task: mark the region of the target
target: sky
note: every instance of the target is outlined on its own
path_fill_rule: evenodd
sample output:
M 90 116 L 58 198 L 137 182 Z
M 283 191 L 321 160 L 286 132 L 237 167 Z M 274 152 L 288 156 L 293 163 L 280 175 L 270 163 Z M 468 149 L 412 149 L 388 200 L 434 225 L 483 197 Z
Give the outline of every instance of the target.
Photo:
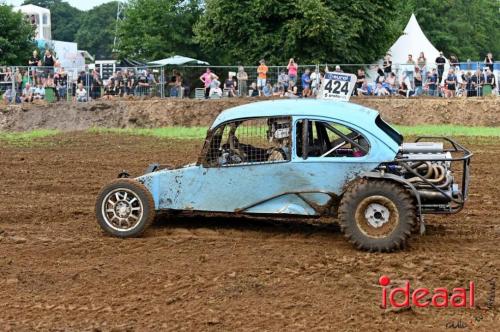
M 64 1 L 77 8 L 83 10 L 87 10 L 92 8 L 96 6 L 107 2 L 111 2 L 113 0 L 64 0 Z M 21 5 L 24 1 L 25 0 L 6 0 L 5 3 L 11 5 L 17 6 Z

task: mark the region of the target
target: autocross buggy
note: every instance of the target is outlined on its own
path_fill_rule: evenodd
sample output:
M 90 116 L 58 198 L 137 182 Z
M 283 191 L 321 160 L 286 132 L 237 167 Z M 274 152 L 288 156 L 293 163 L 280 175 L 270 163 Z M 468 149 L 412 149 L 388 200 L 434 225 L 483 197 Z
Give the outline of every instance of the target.
M 308 100 L 284 100 L 257 102 L 229 109 L 219 115 L 210 128 L 197 163 L 174 169 L 156 164 L 150 165 L 145 174 L 136 178 L 119 178 L 104 187 L 98 195 L 96 209 L 98 223 L 109 234 L 120 237 L 139 236 L 152 222 L 157 212 L 215 212 L 250 215 L 328 217 L 338 220 L 345 235 L 357 248 L 372 251 L 390 251 L 402 248 L 413 231 L 424 231 L 423 214 L 446 214 L 461 211 L 467 198 L 471 152 L 451 139 L 442 137 L 417 138 L 415 142 L 403 144 L 403 137 L 382 119 L 376 111 L 353 103 L 312 99 Z

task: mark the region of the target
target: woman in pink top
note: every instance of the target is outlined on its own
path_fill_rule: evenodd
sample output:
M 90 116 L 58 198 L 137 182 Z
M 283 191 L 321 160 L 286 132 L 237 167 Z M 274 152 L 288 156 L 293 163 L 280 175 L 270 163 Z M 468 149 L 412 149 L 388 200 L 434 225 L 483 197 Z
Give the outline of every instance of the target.
M 289 61 L 287 68 L 288 70 L 288 74 L 290 82 L 294 81 L 293 82 L 295 85 L 297 81 L 297 79 L 298 65 L 295 63 L 293 58 L 292 57 Z
M 211 72 L 210 68 L 207 68 L 205 73 L 201 76 L 200 75 L 200 80 L 204 83 L 205 93 L 205 99 L 208 99 L 209 97 L 210 90 L 210 86 L 213 77 L 217 78 L 217 76 Z

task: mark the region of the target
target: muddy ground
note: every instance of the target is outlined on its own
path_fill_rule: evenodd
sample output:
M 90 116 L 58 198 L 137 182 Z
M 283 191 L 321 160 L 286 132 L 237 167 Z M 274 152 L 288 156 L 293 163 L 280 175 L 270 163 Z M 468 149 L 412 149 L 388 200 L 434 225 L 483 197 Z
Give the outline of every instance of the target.
M 493 331 L 500 326 L 498 286 L 496 292 L 496 307 L 488 310 L 487 301 L 491 296 L 489 280 L 496 278 L 498 283 L 500 224 L 500 211 L 497 204 L 500 167 L 500 144 L 497 140 L 469 139 L 464 141 L 474 152 L 470 201 L 460 215 L 428 217 L 428 234 L 414 237 L 406 251 L 390 254 L 371 254 L 355 250 L 345 240 L 335 224 L 324 221 L 288 221 L 189 217 L 157 220 L 143 238 L 122 240 L 105 236 L 95 222 L 93 210 L 94 200 L 99 188 L 124 168 L 138 176 L 150 162 L 181 164 L 196 160 L 200 142 L 163 140 L 153 138 L 81 133 L 71 133 L 43 139 L 29 146 L 14 146 L 3 143 L 0 149 L 0 233 L 0 330 L 25 331 L 39 330 L 62 331 L 161 331 L 286 331 L 296 330 L 367 331 L 425 331 L 448 330 L 452 324 L 466 324 L 466 330 Z M 410 279 L 411 287 L 465 287 L 471 279 L 476 285 L 476 309 L 439 308 L 413 308 L 399 312 L 380 309 L 381 289 L 377 279 L 384 274 L 390 277 L 394 286 Z
M 0 105 L 0 131 L 23 131 L 37 129 L 56 129 L 64 131 L 82 130 L 94 127 L 110 127 L 121 128 L 174 126 L 208 126 L 222 110 L 243 104 L 257 101 L 263 99 L 247 98 L 232 98 L 219 100 L 197 100 L 161 99 L 101 101 L 77 104 L 64 102 L 52 104 L 46 104 Z M 432 98 L 372 98 L 352 97 L 352 101 L 378 110 L 387 121 L 394 124 L 406 125 L 423 124 L 453 124 L 475 126 L 500 126 L 500 98 L 496 97 L 482 98 L 456 98 L 452 99 Z

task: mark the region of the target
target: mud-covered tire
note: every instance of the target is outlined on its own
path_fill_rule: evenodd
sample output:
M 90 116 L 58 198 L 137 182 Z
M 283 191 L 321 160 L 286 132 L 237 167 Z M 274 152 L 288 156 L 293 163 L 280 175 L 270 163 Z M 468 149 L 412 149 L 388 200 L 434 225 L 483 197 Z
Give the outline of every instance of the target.
M 416 209 L 412 198 L 408 191 L 400 185 L 391 182 L 379 180 L 370 180 L 362 179 L 351 186 L 344 194 L 339 207 L 339 221 L 342 231 L 347 239 L 357 248 L 363 250 L 383 252 L 390 252 L 404 247 L 416 222 Z
M 139 237 L 149 227 L 154 220 L 155 216 L 155 206 L 153 198 L 150 192 L 144 185 L 133 179 L 116 179 L 101 189 L 97 197 L 95 208 L 96 217 L 99 225 L 107 234 L 118 237 Z

